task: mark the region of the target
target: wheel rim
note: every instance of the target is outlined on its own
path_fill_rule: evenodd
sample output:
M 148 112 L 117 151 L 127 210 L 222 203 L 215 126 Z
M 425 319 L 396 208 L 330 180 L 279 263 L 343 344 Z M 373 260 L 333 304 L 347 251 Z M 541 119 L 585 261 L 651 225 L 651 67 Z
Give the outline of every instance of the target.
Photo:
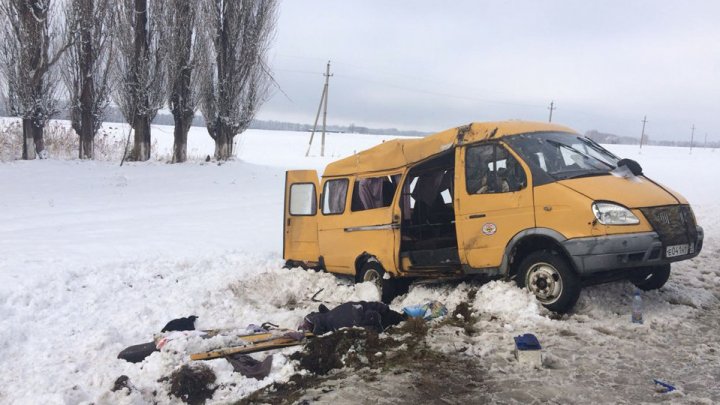
M 563 285 L 562 278 L 558 270 L 553 266 L 547 263 L 535 263 L 528 271 L 526 276 L 525 283 L 529 291 L 533 293 L 540 302 L 544 304 L 551 304 L 557 301 L 560 297 L 563 291 Z
M 365 282 L 369 281 L 379 286 L 380 284 L 381 277 L 379 272 L 375 269 L 369 269 L 364 273 L 363 278 L 363 282 Z

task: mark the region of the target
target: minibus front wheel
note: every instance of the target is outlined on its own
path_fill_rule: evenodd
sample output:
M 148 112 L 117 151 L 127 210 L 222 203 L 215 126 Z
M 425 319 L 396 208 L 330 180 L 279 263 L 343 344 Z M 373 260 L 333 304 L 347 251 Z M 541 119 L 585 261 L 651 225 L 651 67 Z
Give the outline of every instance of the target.
M 540 250 L 530 254 L 521 262 L 516 280 L 519 287 L 526 288 L 535 295 L 538 301 L 551 311 L 559 313 L 565 313 L 571 310 L 579 298 L 581 287 L 580 280 L 564 257 L 559 253 L 548 250 Z

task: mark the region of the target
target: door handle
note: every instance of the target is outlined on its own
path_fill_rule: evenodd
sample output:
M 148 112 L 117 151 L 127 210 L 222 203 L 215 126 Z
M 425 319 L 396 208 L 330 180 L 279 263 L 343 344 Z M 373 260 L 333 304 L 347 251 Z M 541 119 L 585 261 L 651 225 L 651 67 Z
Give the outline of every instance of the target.
M 469 216 L 469 219 L 483 218 L 486 217 L 486 214 L 474 214 Z
M 287 218 L 287 223 L 286 227 L 287 226 L 289 227 L 291 223 L 291 218 Z

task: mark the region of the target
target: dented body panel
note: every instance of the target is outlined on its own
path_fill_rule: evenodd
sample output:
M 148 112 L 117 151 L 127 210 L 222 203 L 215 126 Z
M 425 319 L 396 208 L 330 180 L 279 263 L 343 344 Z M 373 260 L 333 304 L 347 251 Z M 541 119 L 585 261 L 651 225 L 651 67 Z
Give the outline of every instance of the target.
M 470 268 L 494 268 L 500 266 L 508 241 L 516 234 L 523 230 L 535 227 L 535 218 L 533 198 L 532 178 L 528 175 L 527 186 L 520 190 L 511 192 L 484 194 L 478 194 L 470 193 L 466 186 L 467 180 L 464 170 L 455 170 L 455 211 L 459 253 L 465 264 Z M 464 167 L 467 146 L 457 147 L 457 166 Z

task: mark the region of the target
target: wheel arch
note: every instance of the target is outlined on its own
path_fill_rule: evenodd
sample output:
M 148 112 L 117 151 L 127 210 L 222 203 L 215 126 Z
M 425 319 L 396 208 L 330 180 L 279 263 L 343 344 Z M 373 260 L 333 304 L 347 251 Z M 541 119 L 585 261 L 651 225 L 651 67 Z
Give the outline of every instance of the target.
M 550 250 L 555 251 L 564 257 L 572 270 L 575 274 L 579 274 L 574 263 L 569 254 L 561 243 L 568 239 L 555 230 L 547 228 L 533 228 L 521 231 L 512 238 L 506 247 L 501 266 L 501 272 L 506 278 L 511 279 L 516 275 L 519 269 L 519 265 L 523 259 L 533 252 L 541 250 Z
M 355 272 L 355 276 L 356 282 L 358 277 L 363 266 L 368 262 L 372 261 L 377 262 L 384 270 L 384 268 L 380 262 L 377 257 L 365 251 L 359 255 L 355 260 L 354 264 Z

